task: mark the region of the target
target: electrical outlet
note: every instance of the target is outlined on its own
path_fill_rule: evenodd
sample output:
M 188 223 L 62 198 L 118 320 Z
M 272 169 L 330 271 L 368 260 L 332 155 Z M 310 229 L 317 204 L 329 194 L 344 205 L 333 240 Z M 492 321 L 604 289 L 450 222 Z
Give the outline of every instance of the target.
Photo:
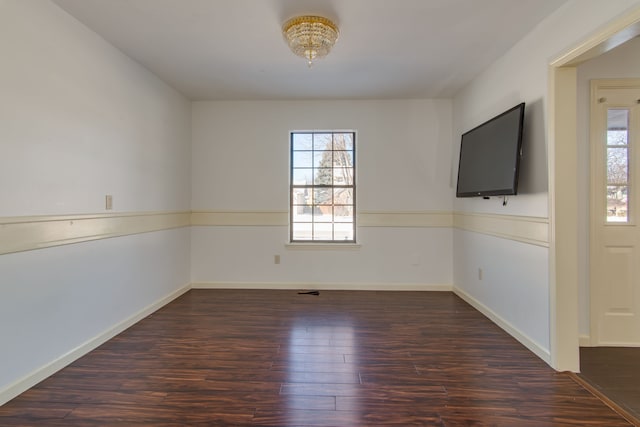
M 483 280 L 483 270 L 482 268 L 478 268 L 478 278 L 480 281 Z
M 274 264 L 280 264 L 280 255 L 274 255 Z
M 112 195 L 106 195 L 105 198 L 105 209 L 108 210 L 112 210 L 113 208 L 113 199 Z

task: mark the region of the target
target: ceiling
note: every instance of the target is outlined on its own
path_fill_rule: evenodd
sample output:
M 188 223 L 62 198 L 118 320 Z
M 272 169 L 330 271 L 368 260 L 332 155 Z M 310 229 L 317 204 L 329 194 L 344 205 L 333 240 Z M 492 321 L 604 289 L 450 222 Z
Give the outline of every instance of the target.
M 192 100 L 235 99 L 334 99 L 449 98 L 499 57 L 543 19 L 563 4 L 566 0 L 53 0 L 63 9 Z M 340 38 L 329 55 L 308 68 L 305 60 L 292 54 L 282 37 L 281 26 L 288 18 L 301 14 L 318 14 L 334 20 L 340 29 Z

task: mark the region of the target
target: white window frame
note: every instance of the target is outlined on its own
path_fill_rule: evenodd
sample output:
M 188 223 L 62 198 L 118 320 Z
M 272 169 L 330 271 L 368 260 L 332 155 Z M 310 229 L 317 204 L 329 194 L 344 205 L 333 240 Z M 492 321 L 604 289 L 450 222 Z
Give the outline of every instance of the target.
M 289 132 L 289 245 L 311 245 L 315 246 L 330 245 L 357 245 L 357 225 L 356 218 L 357 200 L 356 196 L 357 182 L 356 174 L 357 168 L 356 154 L 357 150 L 357 132 L 353 130 L 297 130 Z M 352 183 L 342 184 L 330 184 L 318 185 L 314 183 L 302 185 L 294 183 L 294 173 L 295 169 L 294 158 L 294 152 L 309 151 L 312 157 L 318 151 L 313 144 L 311 150 L 294 150 L 294 136 L 303 134 L 311 134 L 313 139 L 316 135 L 352 134 L 353 148 L 347 151 L 352 151 L 350 168 L 352 169 L 351 177 Z M 331 224 L 333 239 L 315 239 L 315 232 L 313 228 L 316 223 L 314 213 L 310 223 L 312 228 L 311 239 L 294 238 L 294 224 L 306 223 L 295 220 L 294 210 L 300 207 L 294 199 L 294 189 L 305 188 L 313 193 L 317 189 L 328 189 L 331 194 L 335 196 L 335 190 L 342 188 L 351 190 L 352 197 L 352 204 L 336 204 L 334 198 L 328 206 L 332 206 L 332 213 L 337 206 L 343 206 L 351 209 L 351 222 L 342 222 L 333 220 L 322 224 Z M 352 239 L 335 239 L 335 225 L 352 224 L 351 229 Z M 304 206 L 311 208 L 312 212 L 320 208 L 319 204 L 313 202 L 309 205 Z M 332 146 L 332 154 L 343 151 Z M 336 167 L 333 161 L 331 167 L 332 171 L 331 176 L 335 175 L 333 171 Z M 315 170 L 311 173 L 315 178 Z M 315 164 L 311 168 L 316 169 Z

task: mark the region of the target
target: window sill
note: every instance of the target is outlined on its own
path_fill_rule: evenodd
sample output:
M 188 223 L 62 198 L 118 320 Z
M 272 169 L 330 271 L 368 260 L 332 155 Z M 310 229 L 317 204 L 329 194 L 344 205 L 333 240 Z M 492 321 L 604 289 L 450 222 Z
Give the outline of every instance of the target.
M 356 243 L 304 243 L 285 243 L 285 248 L 292 250 L 359 250 L 362 244 Z

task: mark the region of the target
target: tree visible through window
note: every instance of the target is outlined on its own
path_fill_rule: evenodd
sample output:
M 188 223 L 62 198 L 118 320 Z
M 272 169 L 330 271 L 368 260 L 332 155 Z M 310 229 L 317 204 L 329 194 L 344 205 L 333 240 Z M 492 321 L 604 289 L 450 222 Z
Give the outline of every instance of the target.
M 629 202 L 628 198 L 630 185 L 629 178 L 629 109 L 616 108 L 607 110 L 607 129 L 606 142 L 607 164 L 607 222 L 628 222 L 629 218 L 629 214 L 628 210 Z
M 291 139 L 290 238 L 291 242 L 341 242 L 351 243 L 355 242 L 355 132 L 292 132 Z

